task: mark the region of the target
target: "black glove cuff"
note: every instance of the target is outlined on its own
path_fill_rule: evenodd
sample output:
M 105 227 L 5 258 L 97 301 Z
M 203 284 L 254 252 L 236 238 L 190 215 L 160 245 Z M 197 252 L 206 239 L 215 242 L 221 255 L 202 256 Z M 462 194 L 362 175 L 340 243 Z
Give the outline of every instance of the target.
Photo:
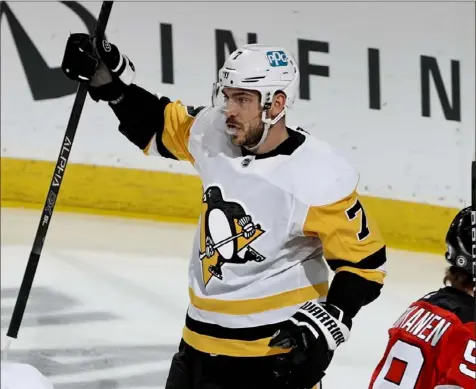
M 107 101 L 109 102 L 118 100 L 124 93 L 125 85 L 118 80 L 112 82 L 98 87 L 92 87 L 90 86 L 88 91 L 90 96 L 93 100 L 97 102 L 100 100 Z
M 115 104 L 111 101 L 109 104 L 111 108 L 120 122 L 119 131 L 130 141 L 142 150 L 146 148 L 150 142 L 151 138 L 156 134 L 158 139 L 161 139 L 162 133 L 164 126 L 164 111 L 170 100 L 166 97 L 159 98 L 155 95 L 144 89 L 134 84 L 128 86 L 124 86 L 124 97 L 119 103 Z M 171 153 L 169 158 L 175 158 Z

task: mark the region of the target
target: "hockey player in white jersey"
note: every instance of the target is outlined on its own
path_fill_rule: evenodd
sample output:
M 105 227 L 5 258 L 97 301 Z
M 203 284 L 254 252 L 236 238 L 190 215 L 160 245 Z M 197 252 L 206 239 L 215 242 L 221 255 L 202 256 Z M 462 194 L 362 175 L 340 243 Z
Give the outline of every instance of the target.
M 353 319 L 361 308 L 378 297 L 384 281 L 386 256 L 385 244 L 374 220 L 364 208 L 357 193 L 358 173 L 328 145 L 312 137 L 300 128 L 292 129 L 286 122 L 286 114 L 297 98 L 299 86 L 299 70 L 297 64 L 286 49 L 255 44 L 244 46 L 231 54 L 219 72 L 210 106 L 194 108 L 147 90 L 133 83 L 135 72 L 132 62 L 113 45 L 104 41 L 93 43 L 87 34 L 72 34 L 67 41 L 62 67 L 66 75 L 73 80 L 90 81 L 89 95 L 96 101 L 105 101 L 118 119 L 120 132 L 147 155 L 191 162 L 199 174 L 203 185 L 201 215 L 190 260 L 189 275 L 190 304 L 187 311 L 181 344 L 171 363 L 166 389 L 245 389 L 269 388 L 309 389 L 317 387 L 338 348 L 349 339 Z M 327 265 L 336 273 L 329 287 Z

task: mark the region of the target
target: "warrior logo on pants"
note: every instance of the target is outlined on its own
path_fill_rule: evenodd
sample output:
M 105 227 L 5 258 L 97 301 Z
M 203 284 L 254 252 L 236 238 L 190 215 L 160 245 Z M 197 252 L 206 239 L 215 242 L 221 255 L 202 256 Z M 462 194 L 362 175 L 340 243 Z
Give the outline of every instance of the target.
M 220 280 L 223 280 L 222 266 L 226 263 L 243 264 L 250 261 L 260 262 L 266 259 L 249 245 L 265 232 L 259 224 L 255 224 L 251 216 L 247 214 L 243 207 L 239 203 L 224 201 L 221 190 L 216 186 L 210 186 L 204 192 L 202 203 L 200 248 L 200 259 L 202 263 L 202 272 L 205 286 L 213 276 Z

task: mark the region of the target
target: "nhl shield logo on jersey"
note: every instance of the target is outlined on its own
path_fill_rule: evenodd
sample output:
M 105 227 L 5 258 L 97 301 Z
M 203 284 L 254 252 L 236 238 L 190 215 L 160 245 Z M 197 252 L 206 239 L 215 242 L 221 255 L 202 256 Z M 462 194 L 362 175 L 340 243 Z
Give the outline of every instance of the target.
M 249 245 L 265 232 L 260 225 L 255 223 L 251 216 L 247 214 L 243 206 L 235 202 L 225 200 L 219 187 L 211 186 L 204 191 L 202 202 L 200 248 L 200 259 L 202 263 L 202 273 L 205 286 L 214 277 L 223 280 L 222 266 L 227 263 L 242 264 L 252 261 L 257 262 L 262 262 L 266 258 Z

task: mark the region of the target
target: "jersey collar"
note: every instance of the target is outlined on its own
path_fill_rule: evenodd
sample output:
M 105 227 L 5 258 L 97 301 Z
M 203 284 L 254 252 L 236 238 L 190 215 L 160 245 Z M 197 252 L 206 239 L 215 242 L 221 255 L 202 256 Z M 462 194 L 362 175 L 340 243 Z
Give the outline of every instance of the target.
M 243 157 L 252 155 L 255 156 L 255 160 L 268 158 L 273 157 L 280 155 L 290 155 L 301 146 L 304 142 L 306 138 L 301 129 L 293 130 L 287 127 L 289 137 L 274 149 L 266 153 L 261 154 L 257 154 L 250 151 L 243 147 L 241 147 Z

